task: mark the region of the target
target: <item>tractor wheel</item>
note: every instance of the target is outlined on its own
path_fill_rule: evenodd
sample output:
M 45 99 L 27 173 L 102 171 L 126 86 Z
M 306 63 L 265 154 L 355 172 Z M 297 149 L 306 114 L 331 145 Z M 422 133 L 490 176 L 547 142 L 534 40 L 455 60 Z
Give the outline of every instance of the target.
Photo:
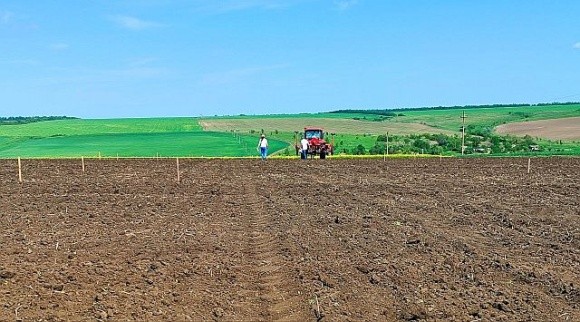
M 326 151 L 321 151 L 320 154 L 320 159 L 325 159 L 326 157 Z

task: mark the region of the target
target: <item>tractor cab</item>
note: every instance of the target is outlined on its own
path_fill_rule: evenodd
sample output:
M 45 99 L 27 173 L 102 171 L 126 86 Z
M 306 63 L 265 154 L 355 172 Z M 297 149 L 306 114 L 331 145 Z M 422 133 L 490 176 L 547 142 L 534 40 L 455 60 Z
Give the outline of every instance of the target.
M 322 129 L 312 129 L 306 128 L 304 134 L 306 139 L 309 140 L 313 139 L 317 139 L 319 140 L 324 139 L 324 133 Z

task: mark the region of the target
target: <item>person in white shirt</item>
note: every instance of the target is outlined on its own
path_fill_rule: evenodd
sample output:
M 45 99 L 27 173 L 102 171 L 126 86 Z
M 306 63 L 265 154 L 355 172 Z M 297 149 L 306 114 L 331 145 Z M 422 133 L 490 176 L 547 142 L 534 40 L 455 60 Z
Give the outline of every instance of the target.
M 304 135 L 300 142 L 301 150 L 301 159 L 307 159 L 308 153 L 309 143 L 305 136 Z
M 257 148 L 260 153 L 262 161 L 263 159 L 264 161 L 267 157 L 268 149 L 268 142 L 264 134 L 262 134 L 258 143 L 258 147 Z

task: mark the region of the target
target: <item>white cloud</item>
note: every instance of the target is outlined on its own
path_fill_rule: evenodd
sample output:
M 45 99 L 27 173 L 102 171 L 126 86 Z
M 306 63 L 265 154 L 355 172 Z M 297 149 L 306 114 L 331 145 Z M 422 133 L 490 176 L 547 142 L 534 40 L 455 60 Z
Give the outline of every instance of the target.
M 3 60 L 5 61 L 0 60 L 0 65 L 27 65 L 31 66 L 40 65 L 40 63 L 38 60 L 28 59 L 19 59 L 17 60 Z
M 166 6 L 170 4 L 177 4 L 185 6 L 190 10 L 192 10 L 206 14 L 220 14 L 248 10 L 281 10 L 293 7 L 301 4 L 308 3 L 322 2 L 322 0 L 123 0 L 137 6 L 137 5 L 154 6 Z
M 0 27 L 4 27 L 15 28 L 16 30 L 27 31 L 35 30 L 40 29 L 38 25 L 30 20 L 28 16 L 27 16 L 9 11 L 4 10 L 0 10 Z
M 157 58 L 149 57 L 142 57 L 140 58 L 134 58 L 128 61 L 128 66 L 132 67 L 132 68 L 148 66 L 149 65 L 152 63 L 156 62 L 158 60 Z
M 109 70 L 101 71 L 102 76 L 107 76 L 113 79 L 120 79 L 133 80 L 137 78 L 141 79 L 162 77 L 170 74 L 171 71 L 165 68 L 141 67 L 127 67 L 129 68 L 114 70 Z
M 0 24 L 6 24 L 10 23 L 13 17 L 14 17 L 14 13 L 7 11 L 0 11 Z
M 334 2 L 335 7 L 340 11 L 344 11 L 349 9 L 357 4 L 358 4 L 359 1 L 357 0 L 338 0 Z
M 57 51 L 61 51 L 65 50 L 69 48 L 69 45 L 65 43 L 54 43 L 49 46 L 49 48 L 52 50 Z
M 211 0 L 212 1 L 204 0 L 198 0 L 196 3 L 198 9 L 206 12 L 214 13 L 218 13 L 238 11 L 254 9 L 275 10 L 288 8 L 298 4 L 315 0 L 223 0 L 219 1 Z
M 574 44 L 573 47 L 573 48 L 578 49 L 580 49 L 580 42 L 578 42 Z
M 227 11 L 242 10 L 252 8 L 274 9 L 282 7 L 285 7 L 289 5 L 286 1 L 276 1 L 254 0 L 245 0 L 241 1 L 227 1 L 220 4 L 222 10 Z
M 141 30 L 156 27 L 160 27 L 164 25 L 156 22 L 147 21 L 137 18 L 129 16 L 117 15 L 115 16 L 111 16 L 110 19 L 122 27 L 132 30 Z

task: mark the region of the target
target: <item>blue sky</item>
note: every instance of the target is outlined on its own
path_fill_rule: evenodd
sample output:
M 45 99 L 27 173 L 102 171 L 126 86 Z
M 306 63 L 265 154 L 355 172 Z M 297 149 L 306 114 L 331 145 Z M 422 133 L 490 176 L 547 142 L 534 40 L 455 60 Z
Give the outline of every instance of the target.
M 279 0 L 57 0 L 30 1 L 4 0 L 0 4 L 0 116 L 66 115 L 88 118 L 262 114 L 317 112 L 349 108 L 387 108 L 507 103 L 531 103 L 561 101 L 580 101 L 580 1 L 562 0 Z

